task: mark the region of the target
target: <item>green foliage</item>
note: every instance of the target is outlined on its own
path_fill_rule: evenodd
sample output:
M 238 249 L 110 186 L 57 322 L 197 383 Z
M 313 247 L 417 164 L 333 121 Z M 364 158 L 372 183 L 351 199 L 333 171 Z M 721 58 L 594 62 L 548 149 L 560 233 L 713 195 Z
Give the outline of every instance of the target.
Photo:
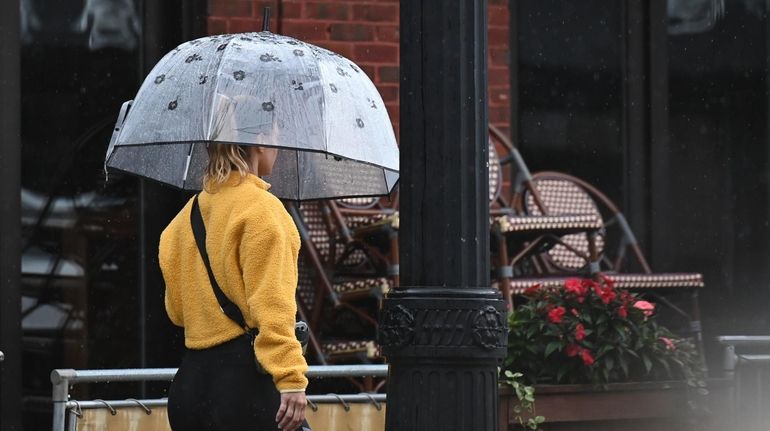
M 509 370 L 505 370 L 503 382 L 511 386 L 519 402 L 514 408 L 515 418 L 519 425 L 523 427 L 534 431 L 538 431 L 540 424 L 545 423 L 545 417 L 536 415 L 534 394 L 536 390 L 531 386 L 526 385 L 522 380 L 523 376 L 522 373 L 515 373 Z
M 508 355 L 503 370 L 520 372 L 528 383 L 583 383 L 602 384 L 628 381 L 685 380 L 688 385 L 701 393 L 705 392 L 704 369 L 696 349 L 691 341 L 677 336 L 657 323 L 654 315 L 655 305 L 625 291 L 615 289 L 608 278 L 601 281 L 568 279 L 563 288 L 548 289 L 534 286 L 525 292 L 528 301 L 517 308 L 509 317 L 509 331 Z

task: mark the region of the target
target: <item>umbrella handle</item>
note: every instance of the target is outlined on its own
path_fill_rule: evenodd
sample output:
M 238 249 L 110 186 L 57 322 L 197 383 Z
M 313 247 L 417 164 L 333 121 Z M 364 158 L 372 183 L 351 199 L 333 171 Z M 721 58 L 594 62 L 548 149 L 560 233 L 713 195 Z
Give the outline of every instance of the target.
M 269 30 L 270 21 L 271 9 L 270 7 L 265 7 L 263 13 L 263 31 L 268 32 Z

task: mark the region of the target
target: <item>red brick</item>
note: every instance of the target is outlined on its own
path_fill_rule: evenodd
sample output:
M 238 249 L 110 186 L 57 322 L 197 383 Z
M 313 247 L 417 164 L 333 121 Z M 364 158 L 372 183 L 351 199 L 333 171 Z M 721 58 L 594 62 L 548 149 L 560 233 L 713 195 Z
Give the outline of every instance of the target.
M 374 81 L 375 83 L 375 75 L 376 67 L 372 65 L 360 64 L 359 65 L 359 66 L 367 75 L 373 83 Z
M 247 18 L 252 16 L 252 0 L 214 0 L 209 2 L 209 16 L 218 17 L 228 17 L 230 16 Z
M 209 35 L 213 35 L 222 34 L 228 33 L 227 24 L 227 19 L 209 17 L 207 23 L 207 31 Z
M 234 18 L 229 21 L 228 31 L 231 33 L 235 33 L 254 32 L 262 30 L 262 19 L 258 20 L 253 18 Z
M 353 44 L 349 43 L 339 42 L 323 41 L 317 45 L 327 49 L 328 49 L 345 57 L 349 59 L 353 58 L 354 54 L 353 48 Z
M 399 17 L 397 4 L 363 4 L 365 5 L 356 4 L 353 8 L 353 19 L 356 20 L 371 22 L 390 22 L 397 23 Z
M 329 20 L 348 20 L 350 11 L 349 5 L 342 3 L 335 3 L 326 1 L 328 2 L 310 2 L 306 3 L 306 16 L 308 19 Z
M 284 20 L 282 23 L 282 31 L 284 35 L 297 38 L 305 41 L 324 40 L 328 39 L 329 33 L 329 25 L 321 22 L 312 22 L 293 20 Z
M 510 58 L 509 57 L 509 51 L 507 48 L 489 47 L 490 62 L 490 66 L 508 66 Z
M 488 42 L 489 46 L 508 46 L 509 42 L 509 33 L 508 28 L 500 28 L 496 27 L 494 28 L 488 28 Z
M 346 24 L 336 23 L 330 25 L 330 36 L 332 40 L 351 41 L 369 41 L 374 39 L 374 28 L 373 26 L 358 24 Z
M 508 86 L 510 81 L 509 73 L 509 69 L 504 67 L 490 67 L 488 71 L 488 84 L 490 87 L 497 86 Z
M 383 100 L 386 104 L 396 102 L 398 102 L 399 98 L 399 87 L 390 85 L 389 86 L 379 85 L 378 88 Z
M 510 120 L 509 111 L 509 106 L 498 107 L 494 107 L 489 107 L 489 122 L 495 124 L 502 123 L 506 123 Z
M 264 9 L 267 7 L 271 8 L 271 14 L 274 19 L 278 10 L 278 0 L 253 0 L 253 13 L 255 18 L 262 18 L 264 15 Z
M 378 41 L 398 43 L 400 34 L 399 33 L 399 26 L 378 26 L 376 32 Z
M 489 104 L 493 106 L 508 106 L 510 97 L 510 87 L 491 87 L 488 92 L 489 96 Z
M 295 19 L 303 17 L 303 9 L 304 3 L 297 1 L 285 1 L 281 3 L 281 19 Z
M 386 107 L 389 115 L 393 123 L 398 123 L 399 121 L 399 109 L 400 105 L 397 103 L 386 103 Z
M 383 66 L 378 68 L 378 83 L 399 83 L 400 77 L 399 75 L 400 71 L 398 66 Z
M 369 63 L 397 63 L 399 59 L 398 54 L 398 46 L 373 43 L 359 43 L 354 46 L 355 60 L 357 61 Z
M 488 8 L 488 25 L 491 27 L 508 27 L 509 23 L 509 11 L 507 6 L 490 5 Z

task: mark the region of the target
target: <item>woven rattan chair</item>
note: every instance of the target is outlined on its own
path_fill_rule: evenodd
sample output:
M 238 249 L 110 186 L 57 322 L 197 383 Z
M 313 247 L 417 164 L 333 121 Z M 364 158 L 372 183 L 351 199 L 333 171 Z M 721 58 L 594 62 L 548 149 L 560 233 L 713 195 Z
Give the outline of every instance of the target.
M 384 272 L 394 286 L 399 284 L 399 271 L 398 238 L 399 224 L 398 199 L 396 191 L 392 198 L 365 198 L 345 199 L 328 202 L 329 208 L 336 223 L 336 236 L 333 240 L 339 244 L 343 244 L 348 254 L 340 256 L 341 259 L 349 259 L 349 253 L 362 253 L 368 256 L 369 262 L 377 267 L 379 272 Z
M 293 204 L 286 205 L 298 228 L 302 242 L 299 268 L 298 299 L 300 314 L 307 318 L 311 331 L 311 347 L 320 363 L 359 362 L 369 362 L 379 357 L 379 349 L 374 341 L 376 334 L 378 299 L 393 285 L 387 277 L 378 275 L 374 266 L 369 263 L 370 257 L 361 249 L 351 249 L 349 245 L 334 241 L 335 223 L 327 202 L 307 202 L 298 207 Z
M 531 177 L 518 152 L 503 133 L 494 126 L 490 126 L 489 168 L 491 245 L 497 283 L 511 311 L 513 307 L 513 297 L 515 293 L 511 287 L 515 276 L 521 276 L 523 266 L 530 262 L 538 263 L 531 258 L 556 246 L 571 248 L 561 240 L 565 235 L 576 234 L 594 238 L 602 227 L 601 218 L 594 213 L 578 211 L 555 214 L 528 214 L 513 205 L 522 190 L 534 190 L 532 195 L 536 202 L 540 202 L 539 197 L 531 182 Z M 593 262 L 599 258 L 596 248 L 573 249 L 586 262 Z M 533 269 L 539 273 L 540 267 Z
M 603 273 L 619 288 L 655 296 L 656 301 L 664 304 L 681 316 L 685 317 L 689 325 L 683 330 L 692 334 L 702 347 L 698 292 L 704 285 L 702 274 L 695 273 L 657 273 L 653 272 L 623 214 L 609 198 L 585 181 L 566 174 L 555 172 L 542 172 L 531 175 L 529 185 L 516 194 L 513 204 L 523 213 L 534 216 L 572 214 L 593 215 L 602 221 L 602 227 L 592 236 L 581 233 L 565 235 L 558 244 L 538 256 L 536 267 L 539 273 L 536 277 L 519 277 L 511 280 L 511 290 L 517 294 L 533 284 L 562 284 L 564 277 L 587 273 L 594 274 Z M 670 293 L 683 293 L 689 304 L 683 307 L 671 300 Z M 586 251 L 592 250 L 590 254 L 602 257 L 597 260 L 585 259 Z

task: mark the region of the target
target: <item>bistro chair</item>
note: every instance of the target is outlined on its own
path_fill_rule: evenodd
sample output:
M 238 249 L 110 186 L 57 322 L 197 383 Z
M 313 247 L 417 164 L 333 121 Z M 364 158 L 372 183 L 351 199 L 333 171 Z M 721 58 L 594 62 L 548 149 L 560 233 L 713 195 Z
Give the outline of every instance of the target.
M 393 286 L 399 285 L 398 235 L 399 227 L 398 196 L 397 190 L 392 198 L 381 198 L 377 197 L 344 199 L 327 202 L 336 226 L 336 235 L 332 240 L 343 245 L 348 249 L 348 254 L 339 257 L 344 260 L 350 258 L 351 253 L 365 253 L 377 267 L 379 272 L 384 272 Z
M 491 245 L 496 278 L 509 310 L 513 310 L 513 280 L 528 271 L 527 266 L 534 266 L 534 271 L 541 273 L 541 269 L 535 257 L 557 246 L 573 250 L 585 262 L 595 262 L 598 258 L 598 252 L 592 245 L 602 226 L 600 217 L 594 213 L 583 211 L 578 208 L 573 212 L 566 212 L 555 214 L 541 212 L 537 214 L 526 213 L 513 205 L 522 190 L 530 190 L 533 201 L 542 205 L 538 191 L 531 182 L 531 176 L 519 153 L 503 133 L 494 126 L 490 126 L 489 168 Z M 592 239 L 579 249 L 561 239 L 569 234 L 582 235 Z
M 619 288 L 654 296 L 656 301 L 665 305 L 687 320 L 690 326 L 683 331 L 692 334 L 702 350 L 702 343 L 698 291 L 705 286 L 700 273 L 653 273 L 624 215 L 608 197 L 587 182 L 564 173 L 552 172 L 541 172 L 530 176 L 530 187 L 525 187 L 515 196 L 513 204 L 521 213 L 534 216 L 572 214 L 592 215 L 601 221 L 601 228 L 592 234 L 576 233 L 563 236 L 559 244 L 536 256 L 536 275 L 510 279 L 510 289 L 516 294 L 535 284 L 562 283 L 565 277 L 588 274 L 594 276 L 600 273 L 605 275 Z M 670 293 L 684 293 L 690 304 L 682 308 L 669 298 Z M 586 254 L 597 257 L 587 259 Z
M 306 316 L 311 332 L 311 347 L 320 363 L 370 362 L 379 358 L 379 349 L 374 340 L 376 335 L 378 300 L 391 286 L 389 279 L 376 273 L 376 266 L 370 263 L 370 258 L 365 252 L 333 240 L 334 222 L 327 202 L 307 202 L 298 207 L 290 203 L 287 207 L 298 228 L 302 243 L 299 268 L 298 295 L 299 311 Z

